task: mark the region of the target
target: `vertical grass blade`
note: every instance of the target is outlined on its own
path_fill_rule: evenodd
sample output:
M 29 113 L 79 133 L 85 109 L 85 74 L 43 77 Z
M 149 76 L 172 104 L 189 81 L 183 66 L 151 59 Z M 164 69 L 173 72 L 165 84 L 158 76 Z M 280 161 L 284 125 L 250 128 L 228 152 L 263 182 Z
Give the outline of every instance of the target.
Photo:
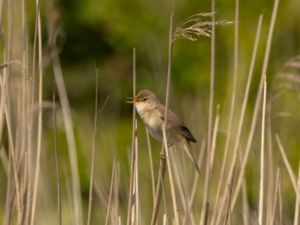
M 43 90 L 43 78 L 42 57 L 42 29 L 41 24 L 40 5 L 40 1 L 36 0 L 37 24 L 37 29 L 38 51 L 38 73 L 39 77 L 38 96 L 38 121 L 37 142 L 36 162 L 34 178 L 33 190 L 31 215 L 31 220 L 29 224 L 34 225 L 35 219 L 36 204 L 37 200 L 38 190 L 39 181 L 40 167 L 41 154 L 42 136 L 42 112 L 43 108 L 42 104 Z
M 131 158 L 131 163 L 130 180 L 130 184 L 128 202 L 127 221 L 127 225 L 131 225 L 132 223 L 132 214 L 134 198 L 135 198 L 134 194 L 134 185 L 136 173 L 135 171 L 136 167 L 136 138 L 137 134 L 136 119 L 136 112 L 134 107 L 133 105 L 132 120 L 132 139 Z M 134 47 L 133 52 L 133 96 L 137 95 L 136 94 L 136 51 Z
M 60 101 L 62 107 L 62 111 L 64 120 L 68 146 L 68 150 L 70 162 L 71 172 L 72 189 L 72 193 L 74 208 L 74 217 L 75 215 L 74 221 L 76 225 L 83 225 L 82 210 L 82 206 L 81 193 L 79 173 L 78 166 L 77 151 L 76 149 L 75 138 L 71 113 L 71 111 L 64 82 L 63 75 L 58 57 L 59 56 L 55 56 L 53 60 L 53 69 L 57 88 Z
M 266 76 L 264 76 L 264 83 L 263 96 L 262 113 L 262 117 L 261 136 L 261 142 L 260 161 L 260 179 L 259 206 L 259 211 L 258 220 L 260 225 L 263 225 L 263 221 L 264 203 L 264 189 L 265 183 L 264 185 L 265 179 L 265 133 L 265 122 L 266 102 L 266 98 L 267 94 L 266 93 L 267 87 Z
M 91 223 L 92 212 L 93 204 L 93 194 L 95 167 L 95 160 L 96 154 L 95 156 L 96 150 L 96 136 L 97 132 L 98 112 L 98 80 L 99 76 L 98 69 L 96 71 L 96 80 L 95 95 L 95 99 L 94 122 L 93 133 L 92 152 L 91 163 L 90 174 L 90 178 L 89 197 L 88 214 L 87 221 L 87 225 L 90 225 Z

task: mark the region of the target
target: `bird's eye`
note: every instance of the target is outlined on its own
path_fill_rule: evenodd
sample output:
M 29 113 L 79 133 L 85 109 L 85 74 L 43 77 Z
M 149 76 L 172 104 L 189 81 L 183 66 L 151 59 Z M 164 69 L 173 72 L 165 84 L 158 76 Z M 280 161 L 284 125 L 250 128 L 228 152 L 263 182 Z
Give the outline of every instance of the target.
M 144 103 L 147 99 L 148 98 L 143 98 L 142 100 Z

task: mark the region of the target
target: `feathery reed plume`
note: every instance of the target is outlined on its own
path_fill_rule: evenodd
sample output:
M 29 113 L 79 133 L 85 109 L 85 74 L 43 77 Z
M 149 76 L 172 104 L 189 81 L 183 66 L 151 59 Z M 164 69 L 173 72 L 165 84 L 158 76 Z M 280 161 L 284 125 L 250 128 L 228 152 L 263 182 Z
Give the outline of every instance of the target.
M 215 12 L 211 12 L 209 13 L 198 13 L 189 17 L 188 17 L 180 22 L 177 26 L 174 32 L 173 37 L 173 41 L 177 40 L 178 39 L 183 39 L 191 41 L 195 41 L 199 39 L 197 38 L 204 37 L 211 37 L 212 31 L 212 26 L 217 25 L 225 25 L 233 23 L 229 21 L 209 21 L 202 19 L 204 18 L 211 17 L 215 16 Z

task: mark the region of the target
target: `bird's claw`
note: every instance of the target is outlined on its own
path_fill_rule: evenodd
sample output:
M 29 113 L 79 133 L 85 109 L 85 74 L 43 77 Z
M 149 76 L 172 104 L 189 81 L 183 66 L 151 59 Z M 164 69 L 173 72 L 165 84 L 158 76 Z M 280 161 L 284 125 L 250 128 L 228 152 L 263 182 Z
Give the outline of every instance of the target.
M 162 159 L 166 159 L 166 154 L 164 153 L 160 153 L 160 158 Z

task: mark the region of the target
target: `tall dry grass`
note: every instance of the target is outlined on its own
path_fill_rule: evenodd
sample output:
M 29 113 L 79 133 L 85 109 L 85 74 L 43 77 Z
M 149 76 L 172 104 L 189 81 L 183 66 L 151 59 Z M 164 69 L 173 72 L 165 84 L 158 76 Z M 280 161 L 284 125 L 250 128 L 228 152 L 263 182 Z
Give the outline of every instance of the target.
M 177 25 L 174 21 L 174 9 L 170 15 L 167 83 L 165 91 L 165 104 L 168 109 L 171 96 L 173 47 L 178 39 L 193 41 L 207 35 L 211 40 L 210 95 L 208 109 L 206 134 L 200 142 L 198 163 L 201 167 L 200 175 L 194 171 L 179 149 L 168 149 L 165 131 L 160 154 L 160 168 L 155 168 L 153 148 L 147 131 L 147 146 L 143 147 L 148 149 L 150 182 L 141 174 L 141 148 L 137 133 L 138 128 L 136 114 L 134 110 L 132 116 L 132 131 L 130 165 L 130 175 L 128 179 L 128 190 L 126 204 L 122 204 L 120 195 L 123 189 L 120 181 L 125 172 L 120 170 L 121 161 L 114 159 L 109 185 L 105 186 L 97 175 L 97 159 L 103 160 L 97 145 L 97 132 L 101 133 L 98 123 L 108 99 L 103 103 L 99 103 L 98 94 L 98 74 L 96 77 L 95 112 L 93 124 L 89 172 L 89 194 L 87 207 L 83 200 L 81 185 L 78 152 L 71 109 L 59 56 L 59 49 L 56 42 L 60 31 L 50 27 L 57 23 L 48 18 L 48 27 L 42 27 L 41 10 L 41 1 L 35 0 L 35 26 L 33 43 L 29 42 L 24 0 L 8 1 L 0 1 L 1 25 L 4 31 L 3 40 L 3 61 L 0 66 L 0 86 L 1 90 L 0 111 L 0 143 L 1 173 L 5 176 L 0 178 L 5 187 L 1 187 L 0 217 L 5 225 L 14 224 L 24 225 L 45 224 L 84 224 L 85 218 L 88 224 L 125 224 L 130 225 L 153 224 L 189 224 L 194 225 L 247 224 L 299 224 L 300 186 L 300 172 L 296 175 L 286 153 L 285 144 L 278 133 L 273 133 L 273 103 L 278 97 L 277 92 L 272 92 L 275 85 L 268 82 L 268 68 L 273 35 L 280 0 L 275 0 L 269 27 L 254 108 L 249 125 L 245 122 L 254 75 L 262 29 L 262 15 L 258 19 L 256 34 L 252 36 L 253 48 L 248 74 L 239 74 L 239 0 L 235 1 L 235 9 L 232 89 L 229 100 L 229 112 L 224 116 L 215 102 L 216 66 L 216 26 L 224 24 L 216 21 L 216 1 L 212 1 L 211 13 L 192 16 Z M 52 102 L 44 99 L 45 67 L 51 68 L 55 85 Z M 54 148 L 47 146 L 45 120 L 45 111 L 51 107 L 54 144 Z M 253 184 L 249 184 L 246 174 L 257 143 L 259 143 L 259 156 L 253 164 L 259 172 L 253 179 Z M 62 150 L 58 140 L 59 132 L 57 115 L 61 113 L 61 125 L 66 141 L 67 160 L 62 163 Z M 291 186 L 293 198 L 295 202 L 293 212 L 286 214 L 283 201 L 292 194 L 285 189 L 286 183 Z M 133 53 L 133 96 L 136 92 L 137 56 L 134 48 Z M 220 121 L 225 119 L 226 127 L 224 143 L 220 142 Z M 243 76 L 247 79 L 243 93 L 237 93 L 237 83 Z M 297 75 L 289 73 L 283 75 L 288 82 L 300 83 Z M 299 68 L 299 57 L 288 63 L 289 67 Z M 257 190 L 253 191 L 255 203 L 249 201 L 249 190 L 253 185 Z M 105 211 L 101 212 L 103 221 L 96 220 L 96 207 Z M 151 200 L 145 201 L 145 191 L 145 185 L 149 186 Z M 46 28 L 49 32 L 49 41 L 42 40 L 42 32 Z M 52 163 L 54 182 L 51 177 L 53 173 L 44 164 Z M 49 151 L 55 160 L 46 162 L 45 158 L 49 155 Z M 243 99 L 241 105 L 237 101 L 237 95 L 242 95 Z M 283 163 L 284 168 L 280 167 L 275 155 L 280 156 L 279 162 Z M 17 10 L 22 17 L 13 16 Z M 47 52 L 42 45 L 48 43 Z M 53 182 L 55 188 L 50 187 Z

